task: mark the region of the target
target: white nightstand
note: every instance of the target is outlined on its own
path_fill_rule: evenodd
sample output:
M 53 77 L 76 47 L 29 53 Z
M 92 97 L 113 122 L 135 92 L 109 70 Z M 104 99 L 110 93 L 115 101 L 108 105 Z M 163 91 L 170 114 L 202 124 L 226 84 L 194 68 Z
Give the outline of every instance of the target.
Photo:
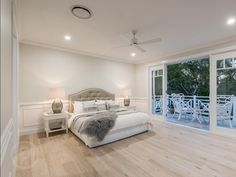
M 65 112 L 59 113 L 56 114 L 52 113 L 45 112 L 43 115 L 44 121 L 44 126 L 46 133 L 46 137 L 50 136 L 49 135 L 49 133 L 54 132 L 61 131 L 65 130 L 67 134 L 68 132 L 68 125 L 67 121 L 68 123 L 69 114 Z

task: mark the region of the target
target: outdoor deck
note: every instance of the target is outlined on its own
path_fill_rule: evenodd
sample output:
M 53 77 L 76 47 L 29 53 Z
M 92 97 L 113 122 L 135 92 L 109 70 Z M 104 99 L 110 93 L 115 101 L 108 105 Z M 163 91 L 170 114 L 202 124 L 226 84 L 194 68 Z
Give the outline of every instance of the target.
M 185 105 L 188 109 L 192 110 L 192 112 L 188 112 L 184 114 L 180 115 L 179 113 L 175 113 L 173 106 L 172 100 L 170 95 L 167 95 L 167 107 L 166 120 L 169 122 L 183 125 L 201 129 L 205 130 L 209 130 L 210 124 L 209 102 L 209 97 L 203 96 L 184 96 L 184 101 Z M 233 102 L 231 114 L 230 118 L 229 118 L 232 125 L 232 128 L 230 125 L 229 121 L 227 121 L 223 120 L 218 117 L 217 118 L 217 126 L 228 128 L 236 129 L 236 115 L 233 113 L 236 112 L 236 97 L 234 97 Z M 163 113 L 163 100 L 162 96 L 155 96 L 153 100 L 153 113 L 158 115 L 162 115 Z
M 209 119 L 205 119 L 205 117 L 201 123 L 196 119 L 195 118 L 195 121 L 193 115 L 189 115 L 183 116 L 182 117 L 179 121 L 178 119 L 178 115 L 176 115 L 168 113 L 166 117 L 167 121 L 173 123 L 179 124 L 192 127 L 195 128 L 197 128 L 205 130 L 209 130 Z

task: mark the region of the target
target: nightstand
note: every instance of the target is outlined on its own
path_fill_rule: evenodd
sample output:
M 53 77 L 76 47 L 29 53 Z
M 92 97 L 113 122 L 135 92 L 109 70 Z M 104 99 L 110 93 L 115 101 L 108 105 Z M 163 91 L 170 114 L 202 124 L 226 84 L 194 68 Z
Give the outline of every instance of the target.
M 59 113 L 55 113 L 57 114 L 45 112 L 43 115 L 44 121 L 44 129 L 45 127 L 46 137 L 50 136 L 49 135 L 49 133 L 61 131 L 66 131 L 67 134 L 68 132 L 68 122 L 69 114 L 65 112 Z

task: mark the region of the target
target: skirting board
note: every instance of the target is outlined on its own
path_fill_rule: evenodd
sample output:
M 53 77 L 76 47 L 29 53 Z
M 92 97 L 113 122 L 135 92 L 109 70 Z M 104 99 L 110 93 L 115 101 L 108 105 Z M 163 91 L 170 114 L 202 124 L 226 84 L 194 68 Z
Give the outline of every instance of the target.
M 43 120 L 42 116 L 44 112 L 49 111 L 51 111 L 51 103 L 49 102 L 35 102 L 33 103 L 21 103 L 19 112 L 20 112 L 19 120 L 20 130 L 20 135 L 25 135 L 42 132 L 44 131 Z M 144 112 L 148 112 L 147 99 L 148 98 L 131 98 L 131 105 L 135 105 L 138 111 Z M 65 101 L 63 102 L 64 106 L 64 110 L 67 110 L 68 106 L 68 101 Z M 123 99 L 121 98 L 117 98 L 116 101 L 122 105 L 123 105 Z

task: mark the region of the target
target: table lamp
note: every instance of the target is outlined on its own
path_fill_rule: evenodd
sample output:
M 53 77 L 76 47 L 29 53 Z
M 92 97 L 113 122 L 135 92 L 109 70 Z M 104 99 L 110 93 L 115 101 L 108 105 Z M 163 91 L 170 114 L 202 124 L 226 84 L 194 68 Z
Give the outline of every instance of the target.
M 124 98 L 124 106 L 129 106 L 130 104 L 130 98 L 129 98 L 131 95 L 131 89 L 126 89 L 125 91 L 124 89 L 124 94 L 122 95 L 126 96 Z
M 53 99 L 54 100 L 51 107 L 54 114 L 55 113 L 61 113 L 63 108 L 63 104 L 61 100 L 62 99 L 65 97 L 65 92 L 63 88 L 51 88 L 49 92 L 49 99 Z

